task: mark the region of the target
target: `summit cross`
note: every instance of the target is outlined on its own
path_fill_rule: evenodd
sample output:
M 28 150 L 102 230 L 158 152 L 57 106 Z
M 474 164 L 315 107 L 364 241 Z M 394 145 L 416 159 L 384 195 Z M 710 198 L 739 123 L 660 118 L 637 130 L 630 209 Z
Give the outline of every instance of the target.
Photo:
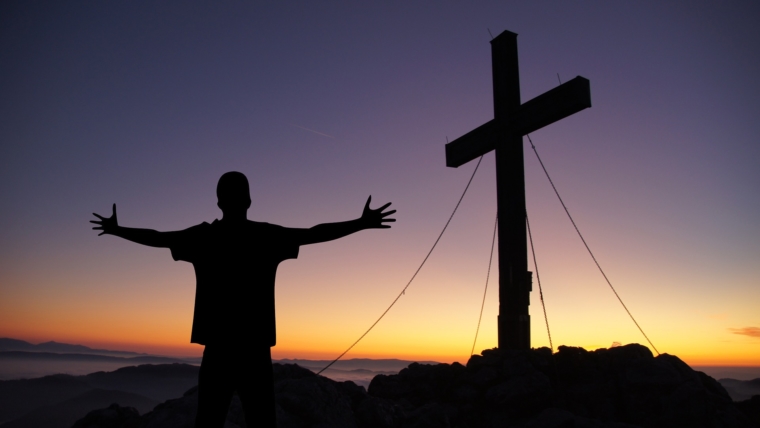
M 525 192 L 523 150 L 523 136 L 591 106 L 589 80 L 579 76 L 521 105 L 520 96 L 517 44 L 517 34 L 505 30 L 491 41 L 494 109 L 494 119 L 446 145 L 446 163 L 448 167 L 457 167 L 493 150 L 495 151 L 496 167 L 498 228 L 499 288 L 498 347 L 502 349 L 530 349 L 530 323 L 529 308 L 532 285 L 532 273 L 528 271 Z

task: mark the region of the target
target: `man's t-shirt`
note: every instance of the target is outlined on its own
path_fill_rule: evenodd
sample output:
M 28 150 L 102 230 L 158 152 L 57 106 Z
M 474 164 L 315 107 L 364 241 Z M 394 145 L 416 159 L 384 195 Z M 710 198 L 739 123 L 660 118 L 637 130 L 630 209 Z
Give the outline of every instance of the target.
M 205 345 L 214 344 L 234 345 L 242 342 L 271 346 L 276 344 L 275 311 L 275 296 L 274 291 L 276 270 L 281 261 L 297 257 L 299 248 L 290 229 L 267 223 L 249 221 L 231 226 L 217 220 L 210 224 L 205 222 L 176 233 L 175 243 L 170 248 L 173 259 L 193 263 L 196 276 L 196 297 L 191 342 Z

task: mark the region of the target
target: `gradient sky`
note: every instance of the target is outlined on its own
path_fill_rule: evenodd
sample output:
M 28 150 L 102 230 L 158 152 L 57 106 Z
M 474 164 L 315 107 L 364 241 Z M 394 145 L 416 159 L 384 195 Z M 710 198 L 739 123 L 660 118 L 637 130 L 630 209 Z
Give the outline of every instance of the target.
M 369 194 L 377 204 L 392 200 L 399 219 L 392 229 L 364 231 L 338 241 L 302 248 L 299 258 L 282 263 L 277 278 L 278 358 L 334 358 L 374 321 L 406 284 L 440 232 L 475 166 L 474 161 L 457 169 L 445 168 L 444 144 L 493 118 L 489 33 L 518 32 L 522 100 L 530 99 L 579 74 L 591 80 L 592 107 L 531 135 L 573 216 L 611 281 L 657 348 L 694 364 L 760 365 L 760 28 L 757 2 L 609 2 L 395 1 L 373 2 L 1 2 L 0 11 L 0 336 L 37 342 L 50 340 L 171 355 L 198 355 L 202 347 L 189 344 L 194 294 L 193 266 L 173 261 L 168 250 L 148 248 L 89 230 L 92 211 L 107 215 L 116 201 L 121 225 L 172 231 L 220 217 L 214 190 L 220 174 L 237 169 L 249 177 L 253 202 L 248 218 L 296 227 L 356 218 Z M 381 323 L 347 356 L 465 361 L 472 345 L 485 282 L 495 210 L 494 154 L 488 154 L 443 240 L 410 288 Z M 526 197 L 554 343 L 595 348 L 644 340 L 593 265 L 526 142 Z M 492 274 L 476 351 L 496 346 L 497 280 Z M 549 345 L 535 284 L 531 305 L 533 346 Z

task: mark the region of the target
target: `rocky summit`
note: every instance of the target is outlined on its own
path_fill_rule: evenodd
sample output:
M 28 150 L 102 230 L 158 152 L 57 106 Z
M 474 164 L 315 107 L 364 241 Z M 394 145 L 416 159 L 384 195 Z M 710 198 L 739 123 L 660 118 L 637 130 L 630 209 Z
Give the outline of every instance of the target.
M 350 382 L 335 382 L 295 365 L 274 365 L 278 423 L 280 428 L 323 427 L 389 428 L 458 427 L 537 427 L 758 427 L 758 397 L 735 404 L 717 381 L 701 372 L 695 371 L 677 357 L 665 353 L 656 357 L 644 346 L 633 344 L 590 352 L 580 348 L 561 346 L 554 355 L 547 347 L 525 351 L 487 350 L 471 357 L 466 366 L 457 363 L 432 365 L 412 364 L 396 375 L 377 375 L 367 390 Z M 192 428 L 197 400 L 197 389 L 191 389 L 183 397 L 167 401 L 143 415 L 117 405 L 92 412 L 75 424 L 74 428 Z M 229 412 L 226 428 L 246 427 L 237 397 Z

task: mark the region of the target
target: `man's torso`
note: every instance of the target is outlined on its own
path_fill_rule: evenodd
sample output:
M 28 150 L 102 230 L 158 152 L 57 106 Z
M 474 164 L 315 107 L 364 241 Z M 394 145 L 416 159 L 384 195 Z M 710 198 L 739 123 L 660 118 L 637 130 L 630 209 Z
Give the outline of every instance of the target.
M 177 244 L 171 247 L 172 255 L 175 260 L 187 261 L 193 264 L 196 275 L 196 296 L 191 342 L 207 345 L 211 343 L 228 344 L 243 342 L 272 346 L 276 343 L 274 289 L 276 272 L 280 261 L 298 257 L 298 248 L 289 229 L 272 224 L 249 221 L 232 225 L 216 220 L 211 224 L 203 223 L 180 232 Z

